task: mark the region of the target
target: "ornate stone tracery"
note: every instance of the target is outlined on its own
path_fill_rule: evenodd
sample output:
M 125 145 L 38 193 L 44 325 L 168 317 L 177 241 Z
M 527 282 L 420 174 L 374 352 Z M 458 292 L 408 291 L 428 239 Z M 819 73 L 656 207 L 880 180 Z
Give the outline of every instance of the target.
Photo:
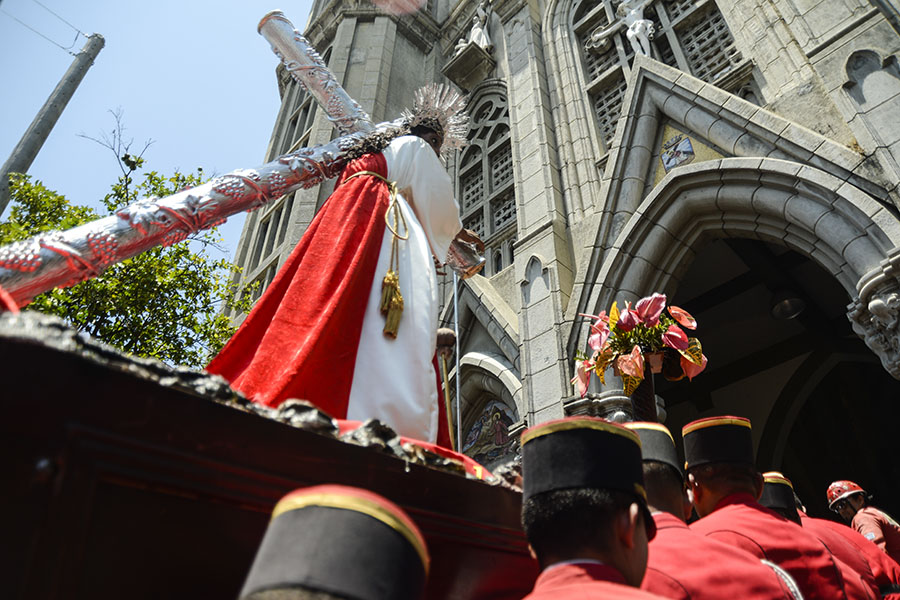
M 709 82 L 724 86 L 731 92 L 748 85 L 750 70 L 743 69 L 744 76 L 736 79 L 728 76 L 747 63 L 736 48 L 734 39 L 722 15 L 714 1 L 694 2 L 656 2 L 644 0 L 575 0 L 571 10 L 571 25 L 576 37 L 583 63 L 585 85 L 597 122 L 602 143 L 608 148 L 618 123 L 632 61 L 635 55 L 645 55 Z
M 505 88 L 502 83 L 494 81 L 481 86 L 473 95 L 469 103 L 471 119 L 469 137 L 470 144 L 459 156 L 458 179 L 459 183 L 458 194 L 464 227 L 474 230 L 485 242 L 487 262 L 484 275 L 493 275 L 513 262 L 513 244 L 516 238 L 516 199 L 515 195 L 509 117 Z

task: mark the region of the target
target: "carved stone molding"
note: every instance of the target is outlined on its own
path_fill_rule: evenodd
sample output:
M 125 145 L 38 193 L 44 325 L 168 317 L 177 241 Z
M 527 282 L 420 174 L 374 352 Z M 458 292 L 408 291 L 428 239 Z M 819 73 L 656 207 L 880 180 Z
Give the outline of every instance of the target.
M 623 423 L 635 420 L 630 397 L 623 394 L 622 390 L 608 390 L 598 393 L 588 393 L 584 398 L 574 397 L 564 401 L 564 409 L 566 416 L 589 416 L 602 418 L 617 423 Z M 658 421 L 663 424 L 667 416 L 664 399 L 657 395 L 656 398 Z
M 486 79 L 492 72 L 496 66 L 496 62 L 487 51 L 474 42 L 469 42 L 463 50 L 447 62 L 442 71 L 445 76 L 462 89 L 467 92 Z
M 859 286 L 859 296 L 849 307 L 847 315 L 854 331 L 879 358 L 884 368 L 896 379 L 900 379 L 900 248 L 894 248 L 878 268 L 861 278 Z
M 576 397 L 564 402 L 564 409 L 566 416 L 587 416 L 603 418 L 613 422 L 622 423 L 634 420 L 630 397 L 626 396 L 620 391 L 607 391 L 598 394 L 590 393 L 583 398 Z

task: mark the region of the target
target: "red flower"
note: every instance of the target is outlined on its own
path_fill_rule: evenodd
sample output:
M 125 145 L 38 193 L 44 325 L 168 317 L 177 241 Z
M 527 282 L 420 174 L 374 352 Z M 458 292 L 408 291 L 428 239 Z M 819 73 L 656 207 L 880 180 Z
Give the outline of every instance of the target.
M 705 355 L 701 355 L 701 364 L 699 365 L 694 364 L 691 360 L 682 355 L 680 358 L 681 367 L 685 375 L 691 380 L 705 369 L 707 364 L 707 358 Z
M 662 340 L 665 345 L 677 350 L 686 350 L 690 344 L 687 336 L 683 330 L 678 325 L 672 324 L 662 335 Z
M 641 321 L 648 327 L 653 327 L 657 325 L 661 314 L 665 307 L 667 297 L 663 294 L 655 293 L 648 297 L 643 298 L 636 303 L 635 310 Z
M 668 309 L 674 320 L 687 329 L 694 330 L 697 326 L 696 320 L 692 316 L 692 315 L 683 309 L 675 306 L 670 306 Z
M 617 329 L 623 332 L 630 332 L 638 323 L 640 319 L 637 313 L 630 309 L 630 303 L 626 305 L 626 308 L 620 314 L 619 319 L 616 325 Z

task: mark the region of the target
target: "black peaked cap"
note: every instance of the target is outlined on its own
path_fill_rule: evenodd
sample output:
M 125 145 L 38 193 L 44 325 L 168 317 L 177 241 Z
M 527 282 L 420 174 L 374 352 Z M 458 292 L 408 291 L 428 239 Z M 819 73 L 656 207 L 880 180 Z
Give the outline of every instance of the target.
M 684 443 L 685 469 L 711 463 L 741 463 L 755 465 L 750 420 L 742 417 L 732 416 L 706 418 L 694 421 L 684 426 L 682 432 Z
M 369 491 L 337 485 L 322 485 L 295 491 L 279 500 L 239 598 L 261 591 L 299 589 L 323 592 L 356 600 L 418 600 L 423 594 L 429 560 L 423 537 L 416 526 L 400 508 L 382 497 Z
M 794 492 L 791 481 L 781 473 L 776 471 L 763 473 L 764 485 L 761 497 L 759 501 L 762 505 L 769 508 L 778 509 L 795 510 L 796 506 L 794 498 Z
M 647 422 L 632 422 L 624 424 L 626 427 L 637 433 L 640 438 L 642 447 L 642 456 L 644 461 L 650 460 L 660 462 L 672 466 L 680 475 L 682 471 L 682 463 L 679 459 L 672 434 L 665 426 L 659 423 Z
M 590 417 L 571 417 L 541 424 L 526 430 L 521 437 L 523 469 L 523 500 L 547 492 L 569 489 L 590 488 L 623 491 L 634 495 L 642 509 L 649 540 L 655 535 L 655 523 L 647 508 L 641 457 L 641 441 L 637 434 L 622 426 L 602 419 Z

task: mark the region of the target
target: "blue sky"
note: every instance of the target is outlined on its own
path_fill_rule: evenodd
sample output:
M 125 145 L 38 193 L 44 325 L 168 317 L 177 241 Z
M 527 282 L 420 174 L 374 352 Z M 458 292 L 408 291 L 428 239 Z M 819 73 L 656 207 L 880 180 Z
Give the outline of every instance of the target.
M 148 138 L 156 141 L 145 153 L 146 167 L 164 173 L 201 167 L 210 175 L 262 164 L 280 101 L 274 72 L 278 61 L 265 40 L 255 32 L 259 19 L 270 10 L 281 8 L 301 31 L 306 25 L 312 0 L 235 0 L 157 0 L 141 3 L 106 0 L 38 0 L 86 35 L 101 33 L 106 43 L 28 172 L 75 203 L 96 206 L 120 172 L 111 151 L 77 135 L 81 133 L 95 137 L 115 124 L 109 111 L 121 108 L 127 136 L 134 139 L 134 150 L 140 150 Z M 73 60 L 73 56 L 14 21 L 12 15 L 76 54 L 84 46 L 85 38 L 32 0 L 0 0 L 0 163 L 4 163 L 37 112 Z M 234 253 L 245 217 L 240 213 L 220 228 L 230 260 Z

